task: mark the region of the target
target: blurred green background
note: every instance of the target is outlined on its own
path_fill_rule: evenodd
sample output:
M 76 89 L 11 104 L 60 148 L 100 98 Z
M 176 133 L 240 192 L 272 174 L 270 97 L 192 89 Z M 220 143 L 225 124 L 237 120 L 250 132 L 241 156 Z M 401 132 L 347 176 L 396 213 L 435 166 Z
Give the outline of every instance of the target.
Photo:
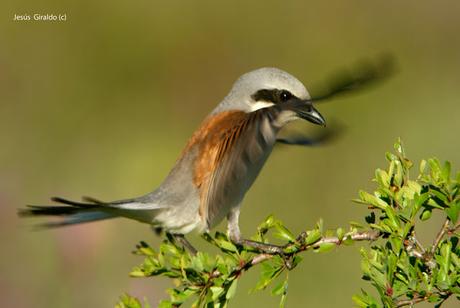
M 452 161 L 455 170 L 460 168 L 459 118 L 460 42 L 460 2 L 454 1 L 225 1 L 57 1 L 49 0 L 37 2 L 19 0 L 0 3 L 0 239 L 1 243 L 0 292 L 3 307 L 112 307 L 122 292 L 148 298 L 153 307 L 163 297 L 170 282 L 165 279 L 135 279 L 127 277 L 129 270 L 141 260 L 129 253 L 140 239 L 156 246 L 161 241 L 146 226 L 122 219 L 42 232 L 30 232 L 31 220 L 18 220 L 16 210 L 26 204 L 46 204 L 50 195 L 77 198 L 83 195 L 109 200 L 141 195 L 155 188 L 166 175 L 188 138 L 207 113 L 223 98 L 236 78 L 243 73 L 262 66 L 277 66 L 300 78 L 310 89 L 338 68 L 351 67 L 359 60 L 375 58 L 383 52 L 391 52 L 399 62 L 399 73 L 386 82 L 367 91 L 335 99 L 317 107 L 327 119 L 342 123 L 347 129 L 335 142 L 318 148 L 282 147 L 275 151 L 247 196 L 242 209 L 241 226 L 244 234 L 251 235 L 259 222 L 272 212 L 296 232 L 311 227 L 321 216 L 329 228 L 344 226 L 351 220 L 361 220 L 366 210 L 350 202 L 359 189 L 372 189 L 373 169 L 386 166 L 384 154 L 399 136 L 403 138 L 409 157 L 416 161 L 433 155 Z M 288 307 L 352 307 L 351 296 L 362 287 L 371 288 L 360 279 L 359 246 L 341 248 L 325 255 L 306 253 L 304 263 L 290 274 Z M 233 307 L 275 307 L 279 301 L 267 292 L 248 294 L 258 275 L 257 270 L 242 277 Z M 13 14 L 67 14 L 67 22 L 13 22 Z M 437 221 L 424 231 L 425 243 L 429 243 Z M 202 243 L 195 235 L 191 242 Z

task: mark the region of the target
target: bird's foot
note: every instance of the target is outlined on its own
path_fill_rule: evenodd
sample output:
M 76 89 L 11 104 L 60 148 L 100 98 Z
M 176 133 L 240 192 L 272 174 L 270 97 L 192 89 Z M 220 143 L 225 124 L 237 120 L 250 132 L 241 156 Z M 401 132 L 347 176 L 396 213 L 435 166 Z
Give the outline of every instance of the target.
M 171 236 L 187 250 L 189 251 L 191 255 L 196 256 L 197 252 L 198 252 L 196 248 L 187 240 L 183 234 L 171 234 Z

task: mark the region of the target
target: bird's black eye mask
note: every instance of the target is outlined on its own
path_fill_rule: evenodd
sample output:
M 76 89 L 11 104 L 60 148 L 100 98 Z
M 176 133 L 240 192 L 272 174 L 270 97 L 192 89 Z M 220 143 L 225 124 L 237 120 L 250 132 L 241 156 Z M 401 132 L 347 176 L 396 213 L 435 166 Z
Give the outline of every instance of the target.
M 260 90 L 259 90 L 251 96 L 256 102 L 261 101 L 266 102 L 270 102 L 276 104 L 286 102 L 292 99 L 299 99 L 290 92 L 286 90 L 280 89 L 262 89 Z

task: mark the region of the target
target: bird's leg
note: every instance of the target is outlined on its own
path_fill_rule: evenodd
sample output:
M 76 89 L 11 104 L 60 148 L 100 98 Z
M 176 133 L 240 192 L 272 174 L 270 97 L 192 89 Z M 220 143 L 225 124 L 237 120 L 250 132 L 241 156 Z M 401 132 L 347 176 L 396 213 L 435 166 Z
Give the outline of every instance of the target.
M 198 252 L 191 243 L 187 240 L 183 234 L 171 234 L 174 239 L 176 240 L 186 249 L 194 256 L 196 256 L 197 252 Z
M 228 235 L 231 241 L 237 244 L 249 246 L 254 248 L 265 253 L 274 254 L 283 254 L 283 247 L 278 245 L 270 244 L 265 243 L 241 238 L 241 234 L 239 228 L 239 217 L 240 211 L 239 206 L 232 209 L 227 216 L 228 224 Z
M 239 206 L 236 207 L 231 209 L 228 215 L 227 216 L 228 225 L 227 226 L 227 230 L 228 236 L 231 241 L 235 243 L 239 243 L 241 240 L 241 235 L 239 227 L 239 217 L 240 211 Z

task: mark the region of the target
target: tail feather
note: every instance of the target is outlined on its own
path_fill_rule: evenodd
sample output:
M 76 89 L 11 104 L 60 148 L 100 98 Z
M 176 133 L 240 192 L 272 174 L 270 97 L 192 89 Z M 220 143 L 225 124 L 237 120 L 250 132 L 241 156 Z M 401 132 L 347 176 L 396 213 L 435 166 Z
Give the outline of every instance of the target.
M 82 211 L 82 208 L 73 207 L 67 206 L 47 206 L 31 205 L 27 205 L 27 209 L 19 209 L 18 215 L 23 217 L 40 216 L 67 216 L 71 215 L 76 214 Z
M 49 216 L 55 216 L 64 217 L 62 221 L 44 223 L 37 226 L 39 228 L 51 228 L 77 224 L 107 219 L 117 217 L 114 213 L 107 211 L 107 207 L 105 203 L 95 199 L 87 197 L 83 199 L 89 203 L 84 203 L 72 201 L 58 197 L 53 197 L 51 200 L 58 203 L 64 204 L 63 206 L 41 205 L 28 205 L 27 208 L 18 210 L 18 215 L 22 217 Z
M 82 199 L 83 201 L 88 202 L 94 204 L 99 204 L 101 205 L 106 203 L 104 202 L 99 200 L 92 197 L 87 196 L 83 196 Z
M 38 226 L 41 228 L 52 228 L 113 218 L 121 216 L 139 221 L 145 223 L 151 223 L 152 219 L 152 210 L 159 210 L 166 207 L 155 203 L 147 202 L 139 198 L 121 200 L 110 202 L 105 202 L 89 197 L 83 197 L 83 202 L 77 202 L 54 196 L 51 200 L 62 205 L 51 206 L 53 205 L 28 205 L 27 208 L 18 210 L 18 215 L 24 217 L 55 216 L 64 217 L 61 221 L 45 223 Z
M 52 197 L 51 200 L 52 201 L 63 204 L 79 207 L 86 208 L 91 208 L 99 204 L 101 205 L 105 203 L 102 202 L 97 200 L 90 197 L 83 197 L 83 200 L 88 202 L 90 203 L 84 203 L 73 201 L 59 197 Z
M 98 212 L 84 212 L 69 216 L 65 219 L 60 221 L 48 222 L 39 224 L 35 227 L 38 229 L 46 229 L 55 228 L 74 225 L 79 224 L 103 220 L 118 217 L 108 213 Z

